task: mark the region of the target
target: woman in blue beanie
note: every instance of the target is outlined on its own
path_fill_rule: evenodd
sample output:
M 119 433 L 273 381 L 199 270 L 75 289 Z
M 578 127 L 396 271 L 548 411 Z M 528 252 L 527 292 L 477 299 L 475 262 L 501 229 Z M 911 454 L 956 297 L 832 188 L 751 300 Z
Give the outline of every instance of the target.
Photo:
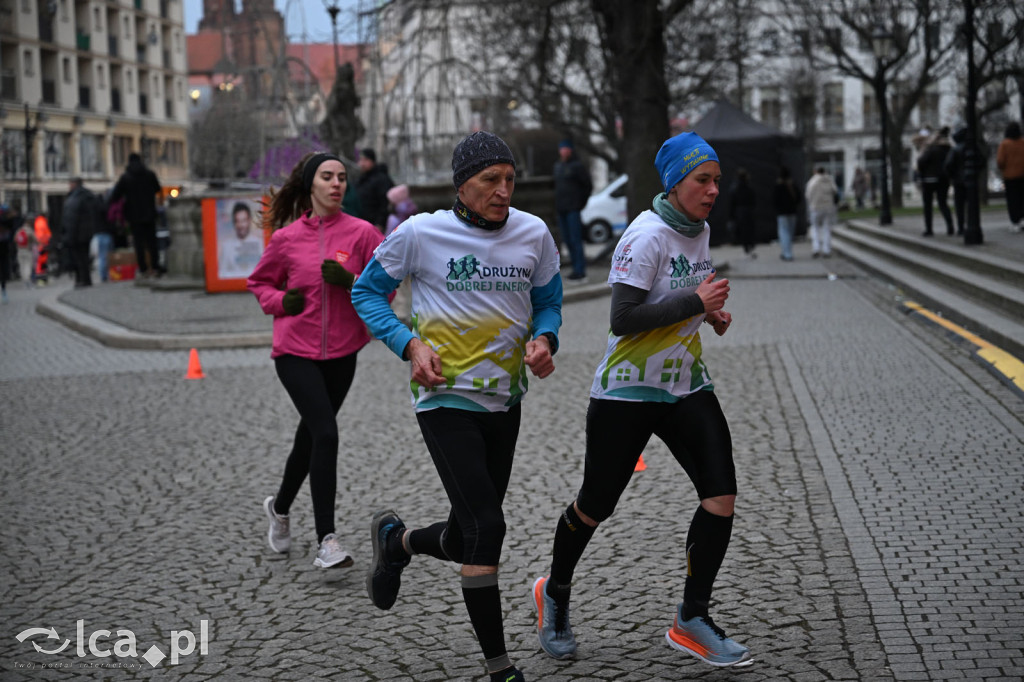
M 701 356 L 700 325 L 707 321 L 720 336 L 731 326 L 731 315 L 722 309 L 729 292 L 728 280 L 716 280 L 710 256 L 708 216 L 719 193 L 721 172 L 715 150 L 693 132 L 676 136 L 665 142 L 654 160 L 665 191 L 654 198 L 652 208 L 640 214 L 624 232 L 614 253 L 608 281 L 612 287 L 611 326 L 607 350 L 595 373 L 587 417 L 585 467 L 582 487 L 557 522 L 550 575 L 536 579 L 532 595 L 538 614 L 538 634 L 542 650 L 556 658 L 569 658 L 575 655 L 576 643 L 569 619 L 570 587 L 574 571 L 599 523 L 609 518 L 631 477 L 640 456 L 652 435 L 662 439 L 694 484 L 700 500 L 687 532 L 684 593 L 666 638 L 670 645 L 717 667 L 749 663 L 749 650 L 727 637 L 708 615 L 712 588 L 730 540 L 737 489 L 730 432 Z

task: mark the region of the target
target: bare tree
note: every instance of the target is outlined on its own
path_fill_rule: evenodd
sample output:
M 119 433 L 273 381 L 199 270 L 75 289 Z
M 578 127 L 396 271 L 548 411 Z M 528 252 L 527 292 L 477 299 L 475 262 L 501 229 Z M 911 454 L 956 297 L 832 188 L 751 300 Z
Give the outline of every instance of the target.
M 252 143 L 261 133 L 261 113 L 255 110 L 243 94 L 238 89 L 229 91 L 218 91 L 209 110 L 204 115 L 193 122 L 190 133 L 190 169 L 193 177 L 222 180 L 229 180 L 245 176 L 259 157 L 259 146 Z
M 953 3 L 936 0 L 835 0 L 826 4 L 815 0 L 781 0 L 795 32 L 805 43 L 805 55 L 814 68 L 827 68 L 839 74 L 861 79 L 872 88 L 882 116 L 886 116 L 892 202 L 896 206 L 902 206 L 902 185 L 906 158 L 901 139 L 913 112 L 930 86 L 951 69 L 956 43 L 954 32 L 945 29 L 956 25 L 957 15 Z M 878 37 L 884 31 L 891 39 L 892 47 L 888 55 L 876 57 L 871 53 L 872 40 Z

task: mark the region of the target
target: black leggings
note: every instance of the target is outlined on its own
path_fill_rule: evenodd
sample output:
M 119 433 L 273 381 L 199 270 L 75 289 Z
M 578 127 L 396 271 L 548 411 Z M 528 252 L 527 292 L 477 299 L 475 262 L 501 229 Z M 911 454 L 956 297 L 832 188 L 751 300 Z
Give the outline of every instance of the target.
M 313 360 L 284 354 L 275 359 L 276 372 L 300 415 L 292 450 L 287 460 L 283 477 L 274 506 L 278 513 L 287 514 L 303 482 L 308 474 L 318 542 L 335 530 L 334 516 L 339 438 L 336 416 L 353 381 L 356 365 L 356 352 L 340 358 L 325 360 Z
M 737 488 L 729 428 L 716 396 L 712 391 L 700 390 L 675 403 L 630 402 L 613 400 L 591 399 L 587 415 L 585 471 L 583 483 L 577 497 L 577 505 L 582 513 L 600 523 L 611 516 L 620 497 L 629 483 L 637 461 L 652 435 L 657 435 L 667 446 L 694 484 L 700 499 L 736 494 Z
M 508 486 L 520 424 L 521 409 L 518 403 L 507 412 L 477 412 L 451 408 L 439 408 L 417 413 L 417 418 L 426 444 L 451 504 L 451 510 L 442 539 L 442 547 L 450 560 L 468 565 L 498 566 L 506 528 L 502 508 L 503 500 Z

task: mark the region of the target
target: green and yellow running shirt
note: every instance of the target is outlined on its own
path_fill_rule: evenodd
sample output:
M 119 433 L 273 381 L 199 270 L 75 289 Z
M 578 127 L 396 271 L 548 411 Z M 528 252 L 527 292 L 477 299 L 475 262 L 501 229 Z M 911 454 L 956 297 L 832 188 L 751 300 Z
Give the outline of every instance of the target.
M 478 411 L 505 411 L 520 401 L 528 389 L 527 369 L 524 361 L 526 341 L 547 330 L 557 334 L 560 323 L 561 292 L 559 252 L 545 223 L 532 214 L 511 209 L 507 223 L 496 231 L 469 226 L 449 210 L 416 215 L 403 222 L 375 251 L 375 260 L 394 281 L 411 276 L 413 333 L 440 355 L 446 384 L 428 388 L 410 381 L 413 403 L 417 412 L 442 406 Z
M 616 336 L 610 332 L 606 352 L 596 371 L 590 394 L 593 398 L 642 402 L 674 402 L 698 390 L 714 388 L 702 359 L 699 329 L 705 314 L 700 314 L 674 324 L 630 335 Z M 713 269 L 709 247 L 709 226 L 695 238 L 685 237 L 671 228 L 654 211 L 648 210 L 640 214 L 622 235 L 614 252 L 608 284 L 623 283 L 649 292 L 645 303 L 659 303 L 692 294 Z

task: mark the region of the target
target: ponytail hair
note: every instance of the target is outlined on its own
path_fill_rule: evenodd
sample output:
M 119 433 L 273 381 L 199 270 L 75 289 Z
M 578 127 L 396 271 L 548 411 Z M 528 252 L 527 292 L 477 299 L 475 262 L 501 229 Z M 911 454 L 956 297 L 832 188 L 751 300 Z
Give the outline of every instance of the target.
M 263 221 L 264 228 L 276 230 L 294 221 L 307 211 L 312 210 L 312 205 L 309 191 L 304 187 L 303 178 L 303 173 L 306 162 L 315 155 L 314 151 L 303 156 L 294 167 L 279 190 L 270 187 L 268 191 L 268 198 L 264 200 Z

